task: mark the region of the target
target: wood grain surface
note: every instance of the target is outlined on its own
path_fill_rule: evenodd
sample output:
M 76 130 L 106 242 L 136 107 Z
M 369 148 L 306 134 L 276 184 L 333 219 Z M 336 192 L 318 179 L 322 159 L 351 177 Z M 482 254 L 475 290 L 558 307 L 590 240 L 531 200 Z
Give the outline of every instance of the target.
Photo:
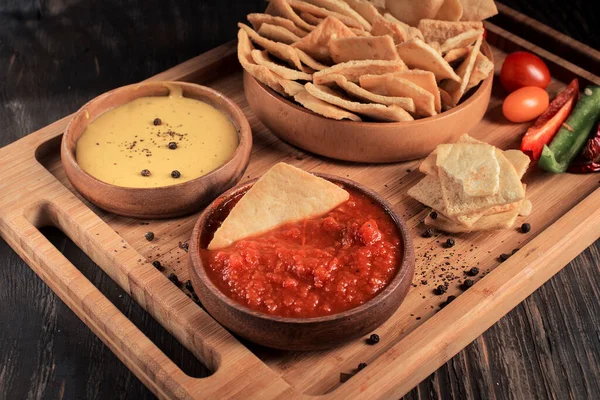
M 200 4 L 191 1 L 165 2 L 157 1 L 99 1 L 63 0 L 59 1 L 4 1 L 0 7 L 0 145 L 5 145 L 73 111 L 95 95 L 118 86 L 143 79 L 233 38 L 236 30 L 234 23 L 249 12 L 263 7 L 260 1 L 215 2 Z M 409 394 L 409 398 L 600 398 L 600 342 L 599 241 L 539 290 Z M 152 398 L 151 394 L 57 297 L 4 242 L 0 241 L 0 398 Z M 180 345 L 58 231 L 46 231 L 51 241 L 139 327 L 171 358 L 192 376 L 203 376 L 207 371 Z M 587 36 L 592 47 L 597 24 L 582 0 L 564 4 L 544 2 L 544 12 L 533 17 L 547 18 L 551 6 L 562 19 L 554 27 L 572 35 Z

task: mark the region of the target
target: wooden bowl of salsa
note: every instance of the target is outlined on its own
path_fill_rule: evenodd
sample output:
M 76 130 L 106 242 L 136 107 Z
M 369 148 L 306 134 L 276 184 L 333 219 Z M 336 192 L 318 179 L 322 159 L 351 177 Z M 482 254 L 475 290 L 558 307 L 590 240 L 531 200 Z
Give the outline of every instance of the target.
M 195 225 L 190 243 L 190 275 L 195 291 L 206 310 L 221 324 L 239 336 L 264 346 L 287 350 L 312 350 L 329 348 L 358 338 L 372 331 L 388 319 L 398 308 L 406 296 L 414 274 L 414 250 L 406 225 L 387 202 L 374 192 L 350 180 L 322 174 L 314 174 L 340 186 L 349 192 L 350 199 L 323 216 L 282 225 L 264 234 L 241 240 L 223 249 L 207 250 L 214 233 L 235 205 L 257 180 L 250 181 L 227 191 L 207 207 Z

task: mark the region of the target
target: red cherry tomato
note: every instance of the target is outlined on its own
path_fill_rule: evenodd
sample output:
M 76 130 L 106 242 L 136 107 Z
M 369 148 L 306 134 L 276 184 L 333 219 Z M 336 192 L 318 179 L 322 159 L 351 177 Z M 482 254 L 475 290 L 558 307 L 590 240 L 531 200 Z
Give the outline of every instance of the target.
M 487 38 L 487 28 L 486 30 L 484 26 L 483 29 L 483 40 L 486 40 Z
M 527 52 L 520 51 L 509 54 L 504 61 L 501 69 L 500 80 L 503 86 L 507 91 L 512 92 L 522 87 L 529 86 L 535 86 L 544 89 L 549 85 L 551 78 L 548 68 L 544 62 L 537 56 Z
M 549 104 L 549 96 L 545 90 L 538 87 L 529 86 L 518 89 L 507 96 L 503 103 L 502 109 L 505 117 L 512 122 L 524 122 L 532 120 L 541 115 L 547 108 Z

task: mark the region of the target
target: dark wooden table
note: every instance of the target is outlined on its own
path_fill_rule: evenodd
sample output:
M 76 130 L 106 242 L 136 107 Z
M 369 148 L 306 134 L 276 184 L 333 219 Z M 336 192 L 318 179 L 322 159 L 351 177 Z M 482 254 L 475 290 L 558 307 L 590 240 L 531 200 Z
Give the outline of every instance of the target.
M 0 147 L 10 143 L 77 109 L 83 103 L 106 90 L 143 79 L 234 38 L 237 22 L 250 12 L 264 9 L 262 0 L 237 1 L 89 0 L 2 0 L 0 4 Z M 600 399 L 600 242 L 599 240 L 545 285 L 411 392 L 406 398 L 557 398 Z M 77 398 L 100 399 L 133 398 L 153 398 L 152 394 L 53 293 L 17 255 L 0 238 L 0 399 Z M 203 366 L 138 306 L 73 244 L 58 231 L 46 230 L 46 234 L 69 259 L 171 358 L 189 374 L 201 376 L 206 372 Z M 590 0 L 510 0 L 505 3 L 595 48 L 600 49 L 599 18 Z

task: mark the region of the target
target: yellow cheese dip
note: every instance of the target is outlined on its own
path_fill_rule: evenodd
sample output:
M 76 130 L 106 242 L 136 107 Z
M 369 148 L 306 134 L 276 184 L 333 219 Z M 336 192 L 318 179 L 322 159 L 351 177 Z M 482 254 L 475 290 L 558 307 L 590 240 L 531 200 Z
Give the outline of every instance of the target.
M 223 164 L 230 158 L 238 145 L 238 136 L 235 127 L 226 115 L 209 104 L 198 100 L 182 97 L 180 89 L 171 87 L 171 96 L 142 97 L 108 111 L 89 124 L 77 143 L 76 150 L 77 163 L 88 173 L 101 181 L 122 187 L 143 188 L 173 185 L 194 179 L 209 173 Z M 176 179 L 177 174 L 172 171 L 178 171 L 180 176 Z

